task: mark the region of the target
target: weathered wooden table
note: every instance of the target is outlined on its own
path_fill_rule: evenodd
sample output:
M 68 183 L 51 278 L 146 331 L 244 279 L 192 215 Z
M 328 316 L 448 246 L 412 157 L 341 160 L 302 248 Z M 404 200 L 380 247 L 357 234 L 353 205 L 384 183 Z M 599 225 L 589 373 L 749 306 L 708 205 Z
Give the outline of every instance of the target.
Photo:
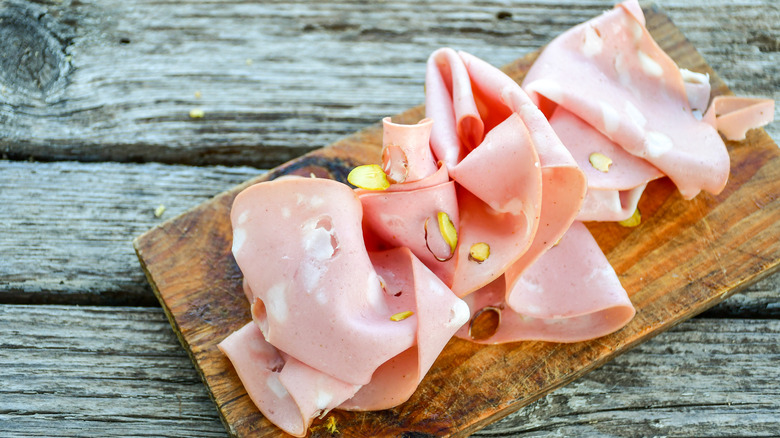
M 0 367 L 0 436 L 226 436 L 217 412 L 152 293 L 132 249 L 131 240 L 148 229 L 273 166 L 422 102 L 424 61 L 435 48 L 452 45 L 501 66 L 541 46 L 560 32 L 611 7 L 610 1 L 464 2 L 448 1 L 363 4 L 359 2 L 270 3 L 161 1 L 0 0 Z M 755 283 L 717 307 L 640 346 L 612 362 L 478 433 L 487 436 L 780 436 L 780 320 L 780 274 Z M 773 0 L 663 1 L 657 8 L 668 14 L 736 94 L 780 98 L 780 6 Z M 766 127 L 773 139 L 780 140 L 780 122 Z M 192 109 L 202 109 L 204 118 L 191 118 Z

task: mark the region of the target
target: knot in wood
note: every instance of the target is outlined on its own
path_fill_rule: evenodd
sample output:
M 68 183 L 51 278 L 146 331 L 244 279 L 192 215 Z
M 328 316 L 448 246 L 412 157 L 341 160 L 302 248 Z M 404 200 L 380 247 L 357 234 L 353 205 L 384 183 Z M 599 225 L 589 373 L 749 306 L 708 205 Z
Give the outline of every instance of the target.
M 8 8 L 0 5 L 0 41 L 2 41 L 2 50 L 0 50 L 0 84 L 9 88 L 34 97 L 43 98 L 49 93 L 63 74 L 66 68 L 64 45 L 45 25 L 40 13 L 37 18 L 26 11 L 13 7 L 11 3 Z

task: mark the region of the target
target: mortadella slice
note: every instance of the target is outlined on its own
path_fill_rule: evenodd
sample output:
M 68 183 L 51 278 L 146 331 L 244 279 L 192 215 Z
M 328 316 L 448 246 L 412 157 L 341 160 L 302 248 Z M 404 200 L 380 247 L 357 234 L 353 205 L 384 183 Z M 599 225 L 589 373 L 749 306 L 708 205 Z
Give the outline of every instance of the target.
M 428 143 L 433 123 L 431 119 L 424 119 L 413 125 L 403 125 L 392 122 L 391 117 L 385 117 L 383 121 L 383 147 L 382 151 L 384 170 L 391 182 L 396 183 L 412 182 L 420 180 L 436 172 L 437 167 Z
M 346 383 L 319 372 L 282 353 L 265 340 L 259 327 L 253 322 L 249 322 L 243 327 L 230 335 L 218 344 L 218 348 L 230 359 L 249 397 L 265 417 L 289 434 L 299 437 L 305 436 L 313 418 L 333 408 L 356 393 L 361 386 Z
M 530 134 L 520 116 L 509 112 L 507 119 L 495 126 L 480 141 L 480 145 L 471 151 L 457 166 L 458 184 L 445 178 L 448 168 L 443 162 L 438 171 L 415 181 L 391 185 L 387 191 L 358 191 L 365 212 L 364 227 L 367 242 L 380 242 L 377 248 L 407 246 L 459 296 L 463 296 L 493 281 L 512 263 L 525 252 L 533 237 L 537 223 L 541 185 L 539 159 L 531 142 Z M 454 248 L 443 239 L 437 218 L 439 213 L 445 213 L 458 233 L 458 241 Z M 480 263 L 470 258 L 470 246 L 484 242 L 489 244 L 493 255 Z M 395 130 L 407 130 L 420 125 L 401 125 L 385 123 L 385 135 L 400 137 Z M 398 168 L 388 161 L 393 159 L 392 155 L 384 154 L 384 169 Z M 428 146 L 428 138 L 405 136 L 408 141 L 413 138 Z M 404 147 L 408 150 L 421 150 L 421 145 Z M 517 171 L 523 166 L 530 171 Z
M 454 293 L 464 296 L 491 281 L 508 269 L 513 269 L 516 277 L 563 234 L 573 220 L 584 196 L 586 184 L 584 176 L 569 153 L 560 142 L 544 116 L 517 83 L 496 68 L 470 54 L 440 48 L 429 57 L 426 78 L 426 116 L 435 121 L 431 136 L 431 146 L 436 156 L 447 163 L 451 178 L 459 185 L 460 219 L 460 239 L 456 257 L 464 262 L 456 269 L 452 286 Z M 482 263 L 466 263 L 471 245 L 477 243 L 490 244 L 490 257 Z M 489 218 L 500 218 L 501 227 L 490 225 Z M 492 234 L 483 236 L 471 230 L 492 230 Z M 463 208 L 461 197 L 471 204 L 469 209 Z
M 616 274 L 585 226 L 580 222 L 574 222 L 558 244 L 546 252 L 520 276 L 515 287 L 514 302 L 511 308 L 505 304 L 506 282 L 500 279 L 464 299 L 472 310 L 472 322 L 458 331 L 457 336 L 474 342 L 491 344 L 528 340 L 535 340 L 559 342 L 576 342 L 597 338 L 618 330 L 630 321 L 635 311 Z M 500 322 L 483 337 L 475 337 L 479 316 L 486 312 L 493 312 Z
M 407 248 L 368 253 L 361 232 L 362 209 L 355 193 L 348 186 L 330 180 L 303 178 L 292 178 L 256 184 L 236 196 L 231 214 L 234 231 L 233 254 L 245 277 L 244 290 L 250 300 L 253 321 L 224 340 L 219 347 L 231 360 L 250 397 L 268 418 L 289 433 L 302 437 L 314 418 L 336 407 L 359 410 L 390 408 L 408 399 L 454 332 L 467 321 L 470 313 L 466 304 L 461 300 Z
M 582 221 L 621 221 L 630 217 L 636 209 L 638 201 L 648 182 L 663 176 L 663 173 L 646 161 L 630 154 L 579 118 L 562 107 L 557 107 L 550 119 L 551 126 L 570 152 L 587 177 L 588 185 L 587 194 L 576 219 Z M 611 164 L 599 170 L 590 161 L 591 154 L 600 154 L 611 160 Z
M 277 348 L 314 368 L 352 384 L 367 384 L 377 367 L 413 345 L 414 335 L 412 328 L 400 326 L 388 319 L 393 313 L 366 251 L 361 230 L 362 206 L 352 190 L 344 184 L 328 180 L 305 178 L 296 178 L 268 182 L 252 186 L 236 196 L 231 213 L 234 232 L 233 254 L 254 296 L 252 313 L 266 340 Z M 333 343 L 333 339 L 344 339 L 350 341 Z
M 671 178 L 685 199 L 691 199 L 702 190 L 717 194 L 724 188 L 729 172 L 729 158 L 724 144 L 714 128 L 696 117 L 689 101 L 682 73 L 672 60 L 654 41 L 644 26 L 644 18 L 635 0 L 630 0 L 601 15 L 566 32 L 551 42 L 537 59 L 524 80 L 523 86 L 532 98 L 550 113 L 557 106 L 562 106 L 598 130 L 631 154 L 645 159 Z
M 507 296 L 510 306 L 514 281 L 563 235 L 573 221 L 585 196 L 586 186 L 585 177 L 542 113 L 518 84 L 497 68 L 465 52 L 459 52 L 460 57 L 470 77 L 474 99 L 487 129 L 496 130 L 515 118 L 523 129 L 515 128 L 517 138 L 523 131 L 528 132 L 528 146 L 539 159 L 534 160 L 515 151 L 516 160 L 507 159 L 508 153 L 502 156 L 482 154 L 479 147 L 470 152 L 451 172 L 452 178 L 491 206 L 498 204 L 496 210 L 523 216 L 536 223 L 526 236 L 515 233 L 514 239 L 529 238 L 530 242 L 526 249 L 517 255 L 501 272 L 505 271 L 508 283 Z M 493 185 L 485 189 L 476 184 L 484 179 L 486 166 L 492 166 L 498 169 L 487 181 Z M 514 196 L 512 203 L 506 200 L 509 196 L 503 191 L 511 191 Z M 482 168 L 471 165 L 471 160 L 483 162 Z M 501 180 L 504 187 L 498 189 L 495 178 Z
M 368 384 L 362 387 L 354 396 L 343 403 L 339 408 L 351 410 L 377 410 L 391 408 L 407 400 L 413 393 L 444 347 L 457 330 L 468 321 L 470 313 L 469 308 L 463 300 L 457 298 L 446 285 L 405 247 L 392 250 L 369 254 L 376 267 L 378 275 L 386 281 L 386 294 L 393 296 L 405 296 L 410 302 L 408 309 L 414 309 L 415 315 L 410 318 L 410 322 L 416 323 L 416 341 L 415 345 L 379 367 Z
M 764 126 L 772 121 L 774 117 L 774 103 L 773 99 L 753 98 L 744 98 L 733 96 L 717 96 L 704 116 L 703 120 L 714 127 L 729 140 L 744 140 L 748 130 Z

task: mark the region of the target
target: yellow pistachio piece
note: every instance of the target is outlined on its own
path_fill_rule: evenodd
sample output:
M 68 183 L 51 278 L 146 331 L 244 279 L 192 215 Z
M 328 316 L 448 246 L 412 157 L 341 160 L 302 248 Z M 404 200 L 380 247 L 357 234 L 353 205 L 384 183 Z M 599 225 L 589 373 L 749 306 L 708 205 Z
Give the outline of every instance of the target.
M 635 227 L 641 224 L 641 216 L 640 212 L 637 208 L 632 215 L 632 216 L 627 219 L 618 222 L 621 226 L 628 227 Z
M 163 205 L 161 204 L 155 209 L 154 214 L 156 218 L 157 218 L 161 217 L 166 210 L 166 207 Z
M 450 247 L 452 253 L 454 253 L 457 245 L 458 239 L 457 231 L 455 227 L 447 213 L 443 212 L 439 212 L 437 216 L 440 232 L 445 241 Z
M 354 168 L 348 175 L 348 181 L 355 186 L 363 189 L 372 190 L 384 190 L 388 188 L 390 184 L 384 171 L 379 165 L 373 164 L 371 165 L 364 165 Z
M 377 164 L 359 166 L 353 169 L 348 176 L 348 181 L 352 184 L 360 188 L 370 190 L 385 190 L 390 186 L 390 182 L 384 170 Z
M 590 154 L 589 161 L 594 168 L 604 173 L 608 172 L 610 165 L 614 162 L 610 158 L 603 154 L 598 152 Z
M 203 118 L 205 116 L 205 112 L 201 109 L 197 108 L 193 109 L 191 109 L 189 113 L 189 117 L 195 119 L 199 118 Z
M 469 255 L 469 259 L 478 263 L 482 263 L 484 261 L 489 257 L 490 253 L 490 248 L 488 244 L 483 242 L 473 244 L 470 248 Z
M 390 317 L 391 322 L 392 321 L 401 321 L 406 319 L 410 317 L 415 313 L 411 311 L 404 311 L 395 314 Z

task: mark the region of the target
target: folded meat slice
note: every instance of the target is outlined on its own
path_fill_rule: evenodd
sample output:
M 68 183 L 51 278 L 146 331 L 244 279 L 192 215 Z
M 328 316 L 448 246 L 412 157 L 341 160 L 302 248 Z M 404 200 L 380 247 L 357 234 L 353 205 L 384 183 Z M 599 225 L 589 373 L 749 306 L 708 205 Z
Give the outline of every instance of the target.
M 429 57 L 426 75 L 426 116 L 434 120 L 430 143 L 436 157 L 445 163 L 452 179 L 457 183 L 460 206 L 460 239 L 456 257 L 460 262 L 455 271 L 452 287 L 456 294 L 463 296 L 484 285 L 509 269 L 513 280 L 562 235 L 574 218 L 584 196 L 585 178 L 542 114 L 518 84 L 498 69 L 471 55 L 445 48 L 436 51 Z M 483 242 L 490 246 L 490 257 L 481 264 L 467 258 L 472 244 Z M 499 221 L 498 227 L 490 221 Z
M 393 314 L 365 248 L 361 231 L 361 205 L 352 190 L 338 182 L 320 179 L 296 178 L 257 184 L 241 192 L 235 199 L 231 213 L 234 233 L 233 254 L 253 294 L 253 314 L 268 342 L 306 364 L 349 383 L 366 384 L 378 366 L 413 345 L 414 331 L 389 321 L 389 316 Z M 333 342 L 334 339 L 351 339 L 349 343 Z M 345 363 L 345 358 L 352 358 L 352 363 Z
M 468 307 L 433 273 L 406 248 L 368 253 L 361 234 L 362 207 L 353 190 L 340 183 L 324 179 L 296 178 L 262 183 L 248 188 L 236 197 L 231 214 L 234 231 L 233 254 L 245 278 L 244 290 L 250 300 L 253 321 L 224 340 L 219 346 L 232 362 L 250 397 L 267 418 L 295 436 L 303 436 L 313 418 L 337 406 L 350 409 L 381 409 L 394 406 L 408 399 L 448 340 L 469 317 Z
M 300 437 L 305 436 L 312 420 L 323 412 L 328 411 L 355 394 L 361 386 L 347 383 L 331 377 L 312 368 L 281 352 L 265 340 L 259 327 L 253 322 L 249 322 L 243 327 L 230 335 L 217 346 L 231 361 L 249 397 L 265 417 L 289 434 Z
M 443 162 L 436 172 L 418 173 L 421 179 L 400 184 L 392 184 L 387 191 L 358 191 L 364 210 L 364 230 L 371 248 L 408 247 L 460 297 L 493 281 L 515 260 L 526 251 L 537 225 L 540 190 L 539 160 L 527 129 L 519 116 L 510 112 L 508 117 L 486 135 L 479 146 L 457 165 L 460 178 L 457 184 L 449 179 L 447 166 Z M 427 136 L 399 135 L 397 131 L 421 130 L 420 125 L 398 125 L 385 121 L 385 136 L 422 144 L 404 145 L 403 149 L 409 151 L 429 150 Z M 439 213 L 445 213 L 458 233 L 457 244 L 454 250 L 444 239 L 437 220 Z M 470 258 L 470 247 L 481 242 L 489 243 L 492 255 L 480 263 Z M 393 154 L 383 154 L 385 169 L 399 168 L 392 163 Z M 408 162 L 418 162 L 414 156 L 406 156 Z M 523 166 L 530 171 L 517 170 Z
M 457 298 L 449 288 L 405 247 L 392 250 L 370 253 L 371 259 L 374 262 L 378 275 L 386 281 L 386 294 L 398 298 L 403 297 L 409 303 L 407 308 L 415 311 L 409 322 L 416 324 L 415 345 L 382 365 L 373 374 L 371 382 L 361 388 L 354 396 L 343 403 L 340 408 L 352 410 L 377 410 L 391 408 L 407 400 L 413 393 L 444 347 L 457 330 L 467 322 L 470 314 L 469 308 L 463 300 Z
M 579 118 L 562 107 L 557 107 L 550 118 L 550 124 L 560 139 L 570 152 L 587 177 L 588 187 L 586 197 L 576 219 L 582 221 L 598 220 L 603 221 L 621 221 L 630 217 L 636 209 L 638 201 L 648 182 L 663 176 L 661 172 L 645 160 L 630 154 Z M 591 163 L 592 154 L 600 154 L 610 160 L 610 164 L 600 169 Z
M 625 290 L 621 285 L 613 269 L 586 227 L 580 222 L 574 222 L 557 245 L 546 252 L 520 276 L 516 283 L 512 307 L 508 306 L 505 300 L 507 285 L 503 277 L 464 299 L 472 310 L 471 323 L 458 330 L 457 336 L 474 342 L 490 344 L 529 340 L 560 342 L 576 342 L 597 338 L 618 330 L 630 321 L 635 312 Z
M 761 127 L 771 122 L 774 117 L 774 103 L 773 99 L 753 98 L 745 98 L 733 96 L 718 96 L 713 99 L 712 104 L 704 116 L 703 120 L 714 127 L 729 140 L 744 140 L 748 130 Z
M 550 115 L 556 106 L 562 106 L 586 122 L 632 155 L 645 159 L 671 178 L 686 199 L 694 198 L 702 189 L 717 194 L 724 188 L 729 172 L 729 157 L 722 139 L 711 125 L 700 120 L 701 112 L 694 112 L 686 90 L 694 90 L 703 79 L 693 79 L 687 73 L 687 85 L 680 70 L 673 61 L 655 42 L 645 27 L 644 18 L 636 1 L 630 0 L 591 20 L 575 27 L 556 38 L 545 49 L 529 71 L 523 83 L 524 90 Z M 701 106 L 702 97 L 694 97 L 695 105 Z

